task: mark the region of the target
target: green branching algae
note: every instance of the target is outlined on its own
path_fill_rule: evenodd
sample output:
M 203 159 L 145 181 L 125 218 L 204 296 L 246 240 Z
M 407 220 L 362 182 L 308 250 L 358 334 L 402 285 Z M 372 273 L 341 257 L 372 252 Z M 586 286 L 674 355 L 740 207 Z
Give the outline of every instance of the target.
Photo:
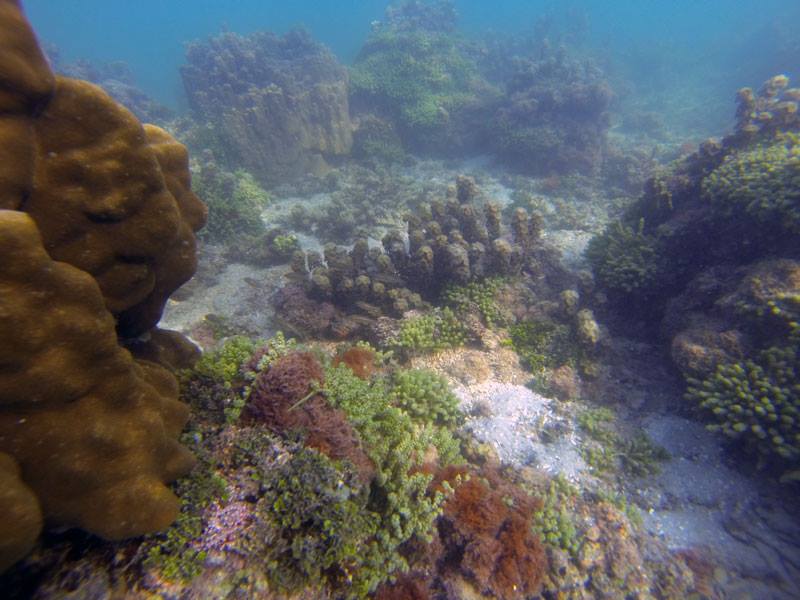
M 497 294 L 506 281 L 498 276 L 480 281 L 472 282 L 465 285 L 457 286 L 450 286 L 445 289 L 442 295 L 445 304 L 450 307 L 458 314 L 478 313 L 489 328 L 505 325 L 508 320 L 497 299 Z
M 570 511 L 569 507 L 574 501 L 578 494 L 578 490 L 567 481 L 563 476 L 559 475 L 552 479 L 542 499 L 543 503 L 542 508 L 534 513 L 532 528 L 546 544 L 560 548 L 577 558 L 582 542 L 575 525 L 575 516 Z
M 795 322 L 786 341 L 762 351 L 755 359 L 717 365 L 716 372 L 704 380 L 688 379 L 687 398 L 698 403 L 715 421 L 709 428 L 745 442 L 766 459 L 777 459 L 796 465 L 800 458 L 800 351 L 800 326 Z
M 662 251 L 656 238 L 644 232 L 644 221 L 640 220 L 638 228 L 634 229 L 620 222 L 616 222 L 609 226 L 604 233 L 592 239 L 586 251 L 586 257 L 600 285 L 613 294 L 624 296 L 645 296 L 658 286 L 663 270 L 660 260 Z
M 527 320 L 511 326 L 509 330 L 510 338 L 509 344 L 517 353 L 528 368 L 535 374 L 539 374 L 548 369 L 553 369 L 565 364 L 576 365 L 579 358 L 579 350 L 571 330 L 568 326 L 550 322 Z
M 465 326 L 452 309 L 447 307 L 426 314 L 406 319 L 401 323 L 400 328 L 391 343 L 391 348 L 403 354 L 410 355 L 423 354 L 461 346 L 466 343 L 468 336 Z
M 391 402 L 405 412 L 413 419 L 426 423 L 441 425 L 456 425 L 464 418 L 459 408 L 459 400 L 450 390 L 447 381 L 439 375 L 431 371 L 418 369 L 400 371 L 395 374 L 390 393 Z

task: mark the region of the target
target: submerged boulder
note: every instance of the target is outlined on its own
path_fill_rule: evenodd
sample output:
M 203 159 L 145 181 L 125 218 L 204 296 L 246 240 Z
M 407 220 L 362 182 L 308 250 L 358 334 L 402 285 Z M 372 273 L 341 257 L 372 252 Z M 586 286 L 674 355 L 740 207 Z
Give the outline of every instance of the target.
M 196 117 L 207 122 L 211 128 L 215 153 L 231 168 L 245 168 L 266 185 L 288 180 L 307 172 L 324 172 L 330 159 L 349 154 L 352 144 L 352 127 L 349 115 L 347 71 L 325 47 L 314 41 L 305 31 L 295 30 L 281 37 L 269 32 L 258 32 L 246 37 L 231 33 L 224 33 L 208 40 L 195 42 L 188 47 L 186 64 L 180 69 L 190 106 Z

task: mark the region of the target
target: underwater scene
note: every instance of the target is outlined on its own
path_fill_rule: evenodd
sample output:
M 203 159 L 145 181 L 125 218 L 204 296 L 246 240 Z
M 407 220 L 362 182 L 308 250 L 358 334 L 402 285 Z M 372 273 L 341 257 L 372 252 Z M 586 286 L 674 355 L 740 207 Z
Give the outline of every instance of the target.
M 800 600 L 800 2 L 789 0 L 622 1 L 466 0 L 214 1 L 210 0 L 0 0 L 0 598 L 48 600 L 354 600 Z

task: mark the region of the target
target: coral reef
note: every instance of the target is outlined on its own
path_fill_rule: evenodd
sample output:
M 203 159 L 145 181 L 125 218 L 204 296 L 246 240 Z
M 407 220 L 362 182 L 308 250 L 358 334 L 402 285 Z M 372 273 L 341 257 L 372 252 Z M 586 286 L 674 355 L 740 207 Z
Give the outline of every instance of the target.
M 561 49 L 555 50 L 544 47 L 536 54 L 538 58 L 524 57 L 513 62 L 514 70 L 505 83 L 505 94 L 495 109 L 487 135 L 490 147 L 508 163 L 525 172 L 537 175 L 565 174 L 577 171 L 587 173 L 596 172 L 602 163 L 607 144 L 606 135 L 610 122 L 608 110 L 613 95 L 599 68 L 588 59 L 571 58 Z
M 777 230 L 785 229 L 794 234 L 800 233 L 800 138 L 797 133 L 777 133 L 774 139 L 739 152 L 726 156 L 722 163 L 703 180 L 703 194 L 717 210 L 726 215 L 753 221 L 761 227 Z
M 474 63 L 465 51 L 465 44 L 455 33 L 455 11 L 451 3 L 405 2 L 387 9 L 385 21 L 373 30 L 356 58 L 351 73 L 351 91 L 354 107 L 361 112 L 367 111 L 390 117 L 397 125 L 401 138 L 407 147 L 419 150 L 451 151 L 476 146 L 476 134 L 481 128 L 467 126 L 480 124 L 487 96 L 491 97 L 488 84 L 481 80 Z
M 798 189 L 797 131 L 800 125 L 797 119 L 787 119 L 745 135 L 741 132 L 753 110 L 747 98 L 739 93 L 739 129 L 722 140 L 710 139 L 702 143 L 696 152 L 677 161 L 648 180 L 643 196 L 628 209 L 621 222 L 610 225 L 604 234 L 593 240 L 587 254 L 602 289 L 614 303 L 634 307 L 651 320 L 659 319 L 669 298 L 676 296 L 696 274 L 715 265 L 730 263 L 743 264 L 768 255 L 789 256 L 796 254 L 795 236 Z M 772 101 L 777 93 L 770 79 L 756 103 Z
M 192 43 L 187 50 L 186 64 L 180 70 L 191 109 L 197 118 L 210 124 L 217 159 L 229 168 L 244 168 L 265 184 L 269 185 L 294 178 L 305 172 L 323 172 L 326 162 L 348 154 L 352 144 L 347 88 L 348 73 L 327 49 L 317 43 L 303 30 L 295 30 L 281 37 L 267 32 L 261 32 L 245 37 L 232 33 L 224 33 L 205 41 Z
M 292 258 L 290 280 L 305 288 L 307 297 L 302 303 L 309 304 L 308 312 L 313 312 L 313 299 L 334 309 L 330 321 L 351 316 L 374 320 L 383 315 L 402 316 L 407 310 L 428 308 L 428 303 L 442 298 L 458 309 L 477 307 L 487 324 L 504 320 L 492 299 L 501 284 L 492 277 L 557 269 L 558 261 L 541 241 L 541 222 L 521 209 L 516 211 L 511 226 L 513 237 L 504 233 L 501 224 L 499 207 L 489 202 L 481 209 L 472 203 L 478 187 L 469 178 L 459 178 L 459 184 L 452 189 L 452 197 L 445 202 L 437 201 L 423 206 L 414 214 L 408 215 L 408 232 L 390 231 L 382 240 L 382 249 L 370 246 L 366 239 L 358 239 L 350 251 L 330 243 L 325 246 L 323 256 L 315 252 L 298 253 Z M 442 334 L 455 339 L 465 335 L 462 326 L 452 327 L 447 313 L 443 312 L 439 317 L 407 324 L 401 334 L 400 346 L 438 345 Z M 301 302 L 279 303 L 294 312 Z M 323 329 L 314 333 L 331 334 Z
M 800 123 L 796 113 L 796 91 L 789 89 L 786 76 L 776 76 L 767 81 L 757 95 L 747 88 L 738 92 L 737 129 L 722 140 L 706 140 L 695 153 L 680 159 L 650 179 L 640 200 L 630 207 L 623 219 L 591 242 L 587 254 L 597 281 L 612 308 L 624 307 L 626 323 L 632 315 L 659 327 L 671 347 L 673 361 L 690 382 L 686 396 L 713 420 L 711 427 L 745 443 L 738 446 L 752 451 L 762 464 L 796 465 L 795 388 L 796 337 L 799 248 L 797 242 L 800 193 L 800 164 L 797 139 Z
M 93 84 L 52 75 L 16 0 L 0 2 L 0 208 L 0 277 L 4 291 L 0 300 L 0 452 L 13 460 L 3 468 L 10 490 L 6 499 L 21 503 L 29 492 L 36 495 L 44 521 L 55 526 L 78 527 L 108 539 L 119 539 L 165 528 L 177 515 L 179 501 L 166 485 L 189 470 L 194 460 L 177 439 L 188 416 L 188 406 L 178 401 L 177 381 L 167 370 L 148 360 L 134 360 L 117 337 L 147 335 L 159 319 L 167 297 L 193 274 L 195 266 L 194 233 L 205 221 L 205 207 L 190 190 L 187 150 L 157 126 L 142 126 L 135 117 Z M 140 343 L 148 355 L 167 364 L 192 360 L 192 351 L 163 331 Z M 11 505 L 29 531 L 8 533 L 16 545 L 6 561 L 17 557 L 25 543 L 38 533 L 31 502 L 25 510 Z
M 772 259 L 739 268 L 722 278 L 719 273 L 711 285 L 709 272 L 705 274 L 708 307 L 698 303 L 688 307 L 684 305 L 691 295 L 677 298 L 668 314 L 671 330 L 680 330 L 673 339 L 672 358 L 688 378 L 687 398 L 698 404 L 714 423 L 709 428 L 741 441 L 763 461 L 781 464 L 785 468 L 796 465 L 800 456 L 797 423 L 797 396 L 798 324 L 800 320 L 800 263 L 787 259 Z
M 789 79 L 786 75 L 781 74 L 772 77 L 765 82 L 757 93 L 747 87 L 740 89 L 737 93 L 736 130 L 735 134 L 744 140 L 749 140 L 770 136 L 783 130 L 799 129 L 800 125 L 800 114 L 798 114 L 798 103 L 800 103 L 800 88 L 788 88 Z

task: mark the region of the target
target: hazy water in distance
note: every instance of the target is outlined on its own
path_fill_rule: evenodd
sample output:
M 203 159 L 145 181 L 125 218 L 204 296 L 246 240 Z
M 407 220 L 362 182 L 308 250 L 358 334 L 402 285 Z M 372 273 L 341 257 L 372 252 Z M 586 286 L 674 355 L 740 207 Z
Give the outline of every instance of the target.
M 593 48 L 595 55 L 607 62 L 608 73 L 634 83 L 634 89 L 623 88 L 620 93 L 685 94 L 696 88 L 698 101 L 707 100 L 713 113 L 715 104 L 732 114 L 732 95 L 739 86 L 756 85 L 773 74 L 784 72 L 797 80 L 800 75 L 800 3 L 796 0 L 583 0 L 569 3 L 537 0 L 456 0 L 461 30 L 471 36 L 491 30 L 507 33 L 533 32 L 537 20 L 550 13 L 556 30 L 569 33 L 568 41 Z M 124 61 L 130 65 L 139 87 L 159 101 L 173 107 L 181 107 L 180 67 L 186 42 L 218 33 L 224 29 L 244 34 L 264 29 L 281 33 L 301 24 L 346 63 L 351 62 L 368 34 L 371 21 L 382 19 L 387 2 L 379 0 L 301 0 L 292 2 L 268 0 L 23 0 L 24 7 L 42 42 L 56 44 L 65 62 L 81 58 L 99 62 Z

